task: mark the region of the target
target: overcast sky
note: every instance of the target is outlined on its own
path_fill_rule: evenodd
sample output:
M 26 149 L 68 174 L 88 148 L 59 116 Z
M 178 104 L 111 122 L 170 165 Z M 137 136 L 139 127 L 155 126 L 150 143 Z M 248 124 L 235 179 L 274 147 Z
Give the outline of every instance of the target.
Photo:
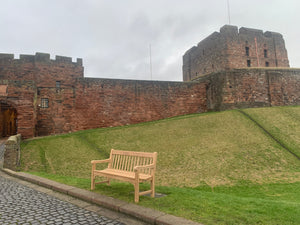
M 86 77 L 116 78 L 127 79 L 182 81 L 182 56 L 187 50 L 224 25 L 229 23 L 227 0 L 89 0 L 1 0 L 0 15 L 0 53 L 13 53 L 17 59 L 20 54 L 34 54 L 38 52 L 50 53 L 52 59 L 59 55 L 72 57 L 74 62 L 78 58 L 82 58 Z M 298 24 L 300 20 L 300 0 L 229 0 L 231 24 L 240 27 L 246 27 L 278 32 L 282 34 L 285 40 L 291 67 L 300 67 L 300 30 Z M 151 46 L 152 76 L 150 70 L 150 44 Z

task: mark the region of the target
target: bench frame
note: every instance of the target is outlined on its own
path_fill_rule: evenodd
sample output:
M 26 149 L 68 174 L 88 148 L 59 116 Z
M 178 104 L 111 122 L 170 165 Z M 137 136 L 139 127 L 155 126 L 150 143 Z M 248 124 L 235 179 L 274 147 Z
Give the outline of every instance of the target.
M 151 197 L 155 197 L 155 175 L 157 156 L 157 152 L 152 153 L 117 150 L 111 149 L 110 155 L 110 159 L 98 160 L 92 160 L 91 185 L 91 190 L 94 190 L 96 184 L 102 183 L 106 183 L 110 186 L 110 179 L 115 179 L 132 183 L 134 186 L 135 192 L 134 202 L 139 202 L 139 195 L 151 194 Z M 150 183 L 151 189 L 146 191 L 140 192 L 139 189 L 139 183 L 147 181 L 151 182 Z M 100 163 L 108 163 L 107 169 L 101 170 L 96 170 L 96 164 Z M 107 180 L 99 182 L 95 182 L 95 179 L 97 176 L 102 177 L 106 177 Z

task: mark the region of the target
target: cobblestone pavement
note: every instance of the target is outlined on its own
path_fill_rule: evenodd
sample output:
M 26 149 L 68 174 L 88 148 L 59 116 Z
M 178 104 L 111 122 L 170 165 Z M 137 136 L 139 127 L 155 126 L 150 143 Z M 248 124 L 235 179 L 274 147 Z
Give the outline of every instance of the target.
M 95 213 L 78 207 L 67 202 L 62 201 L 53 197 L 7 179 L 0 176 L 0 224 L 58 224 L 56 225 L 63 224 L 96 224 L 119 225 L 124 224 L 117 221 L 114 221 L 102 216 L 100 216 Z
M 0 170 L 0 224 L 24 224 L 28 225 L 43 224 L 61 224 L 65 225 L 78 224 L 85 224 L 116 225 L 131 224 L 137 225 L 145 223 L 124 216 L 116 215 L 119 214 L 102 208 L 53 191 L 24 181 L 20 181 L 15 178 L 11 178 Z M 99 215 L 99 213 L 111 215 L 112 219 Z M 34 189 L 25 185 L 36 186 Z M 52 195 L 47 194 L 46 192 L 52 193 Z M 126 221 L 124 223 L 118 220 Z M 35 190 L 40 189 L 41 191 Z

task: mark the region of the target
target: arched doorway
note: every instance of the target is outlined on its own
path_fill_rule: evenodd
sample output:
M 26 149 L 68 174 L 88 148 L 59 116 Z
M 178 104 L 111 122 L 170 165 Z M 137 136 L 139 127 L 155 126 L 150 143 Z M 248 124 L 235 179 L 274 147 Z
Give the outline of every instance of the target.
M 17 134 L 17 113 L 16 109 L 6 103 L 1 102 L 0 105 L 0 135 L 3 137 L 5 137 Z

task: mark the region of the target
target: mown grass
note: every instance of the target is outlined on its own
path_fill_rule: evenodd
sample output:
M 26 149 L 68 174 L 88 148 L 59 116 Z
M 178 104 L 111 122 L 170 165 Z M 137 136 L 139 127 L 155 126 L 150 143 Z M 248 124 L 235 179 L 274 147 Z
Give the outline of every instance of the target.
M 300 166 L 299 160 L 272 139 L 258 126 L 238 111 L 229 111 L 216 113 L 196 114 L 125 127 L 97 129 L 27 141 L 22 144 L 22 170 L 36 172 L 40 175 L 79 187 L 89 189 L 90 181 L 90 160 L 108 158 L 110 148 L 126 150 L 158 152 L 157 177 L 157 191 L 168 195 L 159 199 L 154 199 L 143 197 L 140 204 L 207 224 L 300 224 L 299 218 Z M 293 152 L 297 153 L 299 149 L 300 130 L 298 117 L 300 113 L 300 107 L 277 107 L 275 108 L 249 109 L 244 111 L 265 127 L 270 133 L 288 146 Z M 133 188 L 130 184 L 114 182 L 111 187 L 99 185 L 95 188 L 97 192 L 132 202 L 133 198 Z
M 274 136 L 279 141 L 296 155 L 300 158 L 300 111 L 299 106 L 295 107 L 283 107 L 263 108 L 258 110 L 252 109 L 243 110 L 247 113 L 253 118 Z
M 233 186 L 222 185 L 218 186 L 213 189 L 210 186 L 204 185 L 196 187 L 197 188 L 156 186 L 156 192 L 165 194 L 165 197 L 153 199 L 149 197 L 141 196 L 139 204 L 143 206 L 153 208 L 160 211 L 183 217 L 209 225 L 218 224 L 293 224 L 295 225 L 300 223 L 300 181 L 293 183 L 261 184 L 243 183 Z M 96 185 L 96 192 L 109 196 L 133 203 L 133 186 L 127 183 L 113 182 L 110 187 L 104 184 Z M 90 180 L 85 178 L 77 178 L 41 173 L 32 173 L 37 175 L 88 190 L 90 187 Z M 142 189 L 149 186 L 145 185 L 141 185 Z

